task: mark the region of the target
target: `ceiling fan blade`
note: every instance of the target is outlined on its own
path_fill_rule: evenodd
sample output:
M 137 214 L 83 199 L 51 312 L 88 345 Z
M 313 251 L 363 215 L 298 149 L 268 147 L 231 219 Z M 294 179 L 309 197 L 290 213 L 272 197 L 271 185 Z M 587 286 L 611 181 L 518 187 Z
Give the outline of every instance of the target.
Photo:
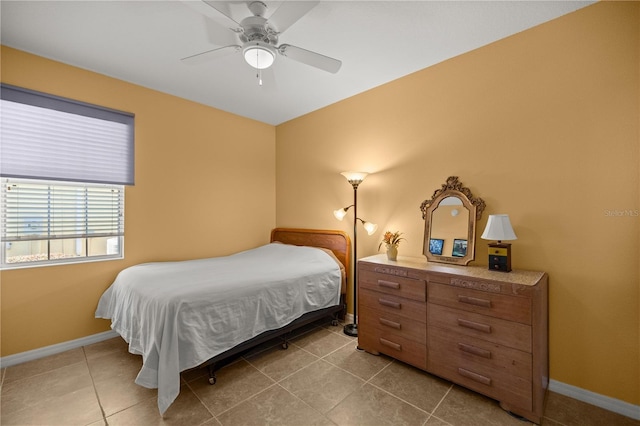
M 202 0 L 203 3 L 209 6 L 217 11 L 226 18 L 225 26 L 226 25 L 233 29 L 241 28 L 241 26 L 232 16 L 230 3 L 224 1 Z
M 238 37 L 236 32 L 222 25 L 218 22 L 206 16 L 203 16 L 207 37 L 210 43 L 214 45 L 223 46 L 229 45 L 238 42 Z
M 199 14 L 212 19 L 216 21 L 220 26 L 234 30 L 241 26 L 231 17 L 229 4 L 225 2 L 198 0 L 178 0 L 183 4 Z
M 338 72 L 342 64 L 342 61 L 317 53 L 291 45 L 283 44 L 278 49 L 280 53 L 284 56 L 299 62 L 315 67 L 334 74 Z
M 268 21 L 278 33 L 282 33 L 301 18 L 305 15 L 319 3 L 319 1 L 283 1 L 282 3 L 268 19 Z
M 218 48 L 203 52 L 180 59 L 189 64 L 198 64 L 206 62 L 214 59 L 232 54 L 241 51 L 241 46 L 237 45 L 232 45 Z

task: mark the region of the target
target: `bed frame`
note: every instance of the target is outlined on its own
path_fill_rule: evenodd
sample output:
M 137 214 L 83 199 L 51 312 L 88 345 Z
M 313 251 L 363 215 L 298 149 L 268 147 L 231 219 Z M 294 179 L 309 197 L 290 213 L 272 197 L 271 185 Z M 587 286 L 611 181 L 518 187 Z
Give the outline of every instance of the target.
M 343 319 L 346 312 L 345 296 L 346 292 L 346 283 L 351 282 L 350 271 L 351 244 L 349 236 L 344 231 L 288 228 L 274 228 L 271 233 L 270 241 L 302 246 L 310 246 L 330 249 L 345 268 L 346 279 L 341 290 L 340 304 L 312 312 L 306 313 L 291 323 L 279 329 L 267 331 L 220 354 L 203 363 L 200 367 L 206 367 L 208 371 L 210 384 L 216 384 L 216 371 L 227 363 L 256 346 L 278 337 L 282 339 L 281 345 L 283 349 L 288 349 L 288 337 L 294 330 L 311 323 L 327 317 L 333 317 L 332 324 L 337 326 L 339 318 Z

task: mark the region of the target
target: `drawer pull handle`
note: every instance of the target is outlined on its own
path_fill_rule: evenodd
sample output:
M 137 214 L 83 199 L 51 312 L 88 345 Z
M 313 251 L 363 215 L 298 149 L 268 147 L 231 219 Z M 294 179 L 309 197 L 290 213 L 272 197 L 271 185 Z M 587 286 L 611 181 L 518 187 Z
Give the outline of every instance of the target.
M 479 356 L 484 358 L 491 359 L 491 351 L 483 349 L 470 345 L 462 343 L 458 343 L 459 350 L 475 355 Z
M 390 307 L 396 309 L 401 309 L 401 303 L 396 302 L 380 298 L 379 301 L 380 304 L 384 306 Z
M 400 283 L 382 280 L 378 280 L 378 285 L 382 287 L 394 289 L 400 289 Z
M 396 350 L 401 351 L 402 349 L 401 345 L 397 343 L 387 340 L 383 338 L 379 338 L 379 340 L 382 345 L 390 347 Z
M 384 325 L 397 329 L 401 329 L 401 324 L 393 321 L 388 320 L 384 318 L 379 318 L 379 322 Z
M 458 319 L 458 325 L 462 327 L 468 328 L 479 331 L 485 333 L 491 333 L 491 326 L 486 324 L 483 324 L 463 319 L 459 318 Z
M 458 295 L 458 300 L 460 303 L 464 303 L 482 307 L 491 308 L 491 302 L 490 300 L 471 297 L 462 295 Z
M 459 374 L 470 379 L 475 381 L 486 385 L 489 386 L 491 385 L 491 378 L 478 374 L 462 368 L 458 368 L 458 370 Z

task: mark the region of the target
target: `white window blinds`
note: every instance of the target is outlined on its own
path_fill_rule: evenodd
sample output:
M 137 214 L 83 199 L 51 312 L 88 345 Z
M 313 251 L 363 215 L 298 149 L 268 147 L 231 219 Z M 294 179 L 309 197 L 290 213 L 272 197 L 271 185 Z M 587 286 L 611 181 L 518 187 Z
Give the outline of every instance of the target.
M 134 184 L 134 115 L 7 85 L 2 85 L 0 107 L 1 130 L 0 159 L 0 174 L 5 177 L 130 185 Z
M 54 182 L 31 181 L 3 179 L 2 192 L 3 203 L 2 222 L 2 241 L 7 242 L 48 240 L 78 238 L 113 237 L 124 235 L 124 187 L 119 185 L 93 185 L 89 186 Z

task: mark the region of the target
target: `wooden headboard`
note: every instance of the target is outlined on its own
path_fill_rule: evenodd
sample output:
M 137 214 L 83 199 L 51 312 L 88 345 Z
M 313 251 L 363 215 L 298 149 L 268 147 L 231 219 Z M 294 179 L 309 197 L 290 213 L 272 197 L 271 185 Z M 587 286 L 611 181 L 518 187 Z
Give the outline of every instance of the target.
M 344 231 L 334 230 L 300 229 L 290 228 L 274 228 L 271 233 L 271 242 L 277 241 L 286 244 L 306 246 L 319 247 L 330 249 L 342 264 L 344 265 L 347 276 L 347 282 L 351 282 L 350 270 L 351 244 L 349 236 Z

